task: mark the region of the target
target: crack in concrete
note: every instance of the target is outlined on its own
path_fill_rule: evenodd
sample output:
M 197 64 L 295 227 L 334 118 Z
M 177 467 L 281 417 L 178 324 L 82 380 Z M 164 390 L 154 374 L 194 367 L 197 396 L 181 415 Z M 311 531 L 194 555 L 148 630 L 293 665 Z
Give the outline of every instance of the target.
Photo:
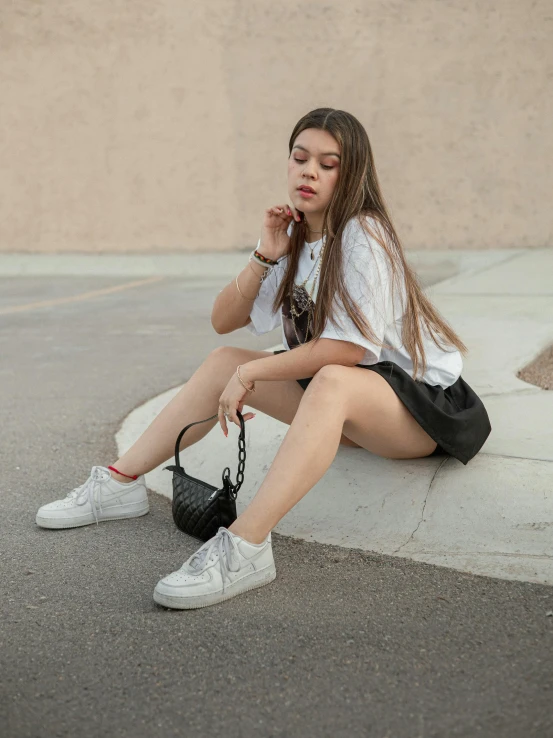
M 396 554 L 410 542 L 418 530 L 424 518 L 424 514 L 427 502 L 429 496 L 435 479 L 440 471 L 445 465 L 450 457 L 446 457 L 439 465 L 436 470 L 430 481 L 429 485 L 423 504 L 421 512 L 420 520 L 418 521 L 417 525 L 407 540 L 396 549 L 392 553 L 392 555 Z
M 507 293 L 489 292 L 462 292 L 448 291 L 446 295 L 452 295 L 458 297 L 464 297 L 468 298 L 477 297 L 490 297 L 509 298 L 511 299 L 519 297 L 530 298 L 538 297 L 543 298 L 552 298 L 553 293 L 525 293 L 511 292 Z M 436 284 L 442 284 L 441 282 Z
M 483 455 L 488 456 L 507 459 L 514 459 L 532 461 L 549 463 L 553 463 L 552 459 L 537 457 L 521 456 L 488 452 L 482 449 L 479 453 Z
M 553 560 L 553 555 L 547 554 L 538 554 L 516 553 L 497 551 L 446 551 L 448 552 L 428 550 L 425 549 L 410 553 L 410 557 L 429 555 L 443 558 L 465 556 L 469 555 L 482 556 L 496 556 L 510 558 L 512 558 L 546 560 Z
M 494 392 L 479 392 L 479 397 L 509 397 L 514 395 L 521 396 L 527 395 L 531 396 L 539 394 L 547 391 L 540 388 L 520 388 L 518 389 L 509 390 Z

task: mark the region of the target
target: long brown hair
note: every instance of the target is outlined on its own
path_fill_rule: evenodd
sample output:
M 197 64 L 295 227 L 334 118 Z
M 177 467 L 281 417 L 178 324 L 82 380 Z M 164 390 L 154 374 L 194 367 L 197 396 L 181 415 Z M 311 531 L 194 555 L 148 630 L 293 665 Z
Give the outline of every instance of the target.
M 325 210 L 321 237 L 326 239 L 313 320 L 312 340 L 319 339 L 328 319 L 334 322 L 333 307 L 336 297 L 340 300 L 357 329 L 370 341 L 380 346 L 390 346 L 377 338 L 370 324 L 349 295 L 344 280 L 342 237 L 345 227 L 352 218 L 356 218 L 368 234 L 380 244 L 387 254 L 392 276 L 392 294 L 404 284 L 406 297 L 402 329 L 402 341 L 413 362 L 413 378 L 417 377 L 419 366 L 424 376 L 427 366 L 421 331 L 423 325 L 435 344 L 442 349 L 453 346 L 463 354 L 467 353 L 466 346 L 425 295 L 417 277 L 406 261 L 402 246 L 390 219 L 381 193 L 368 136 L 362 124 L 350 113 L 330 108 L 318 108 L 301 117 L 293 130 L 289 142 L 290 155 L 297 137 L 303 130 L 311 128 L 328 131 L 340 145 L 341 160 L 339 177 L 330 202 Z M 291 294 L 302 248 L 307 235 L 306 221 L 294 222 L 291 234 L 291 243 L 286 271 L 274 301 L 274 311 L 280 310 L 286 294 Z M 374 229 L 369 224 L 371 220 L 377 225 Z

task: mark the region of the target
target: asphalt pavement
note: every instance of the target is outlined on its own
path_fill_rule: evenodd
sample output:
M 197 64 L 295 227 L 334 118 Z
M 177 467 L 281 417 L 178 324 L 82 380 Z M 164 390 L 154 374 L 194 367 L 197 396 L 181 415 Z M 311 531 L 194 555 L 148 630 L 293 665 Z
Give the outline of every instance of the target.
M 115 434 L 131 409 L 187 379 L 213 347 L 228 344 L 259 348 L 261 340 L 244 331 L 220 337 L 212 329 L 208 317 L 214 297 L 226 282 L 168 275 L 123 289 L 141 277 L 96 276 L 13 276 L 0 279 L 0 379 L 3 428 L 0 458 L 2 463 L 0 569 L 2 591 L 0 721 L 5 738 L 193 736 L 239 738 L 278 736 L 401 738 L 453 737 L 550 738 L 553 734 L 552 694 L 553 592 L 550 586 L 477 576 L 410 560 L 272 535 L 278 578 L 270 585 L 209 608 L 185 612 L 164 610 L 153 603 L 152 592 L 158 579 L 179 566 L 200 544 L 175 529 L 168 499 L 150 494 L 151 513 L 143 518 L 63 531 L 43 531 L 34 524 L 36 509 L 85 481 L 93 464 L 111 464 L 116 457 Z

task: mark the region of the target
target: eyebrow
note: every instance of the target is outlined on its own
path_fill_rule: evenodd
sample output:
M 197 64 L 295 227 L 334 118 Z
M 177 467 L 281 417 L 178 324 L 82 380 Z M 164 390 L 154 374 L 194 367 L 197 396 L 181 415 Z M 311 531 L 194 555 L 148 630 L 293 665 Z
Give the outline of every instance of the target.
M 327 152 L 320 155 L 325 156 L 335 156 L 339 159 L 341 158 L 340 155 L 334 152 Z M 297 148 L 309 153 L 308 149 L 300 145 L 294 145 L 293 149 Z

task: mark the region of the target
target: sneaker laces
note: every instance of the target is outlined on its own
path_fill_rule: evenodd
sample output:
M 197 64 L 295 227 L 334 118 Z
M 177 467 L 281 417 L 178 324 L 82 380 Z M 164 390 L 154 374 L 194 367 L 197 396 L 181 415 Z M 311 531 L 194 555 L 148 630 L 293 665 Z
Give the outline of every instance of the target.
M 93 466 L 89 477 L 84 484 L 67 493 L 67 498 L 74 498 L 77 505 L 82 506 L 89 502 L 96 522 L 98 525 L 98 512 L 102 514 L 102 509 L 100 489 L 101 483 L 106 481 L 112 477 L 109 471 L 102 467 L 98 466 Z
M 201 572 L 209 560 L 212 553 L 215 551 L 218 555 L 223 583 L 224 588 L 227 577 L 231 582 L 229 571 L 236 572 L 240 569 L 239 552 L 236 542 L 232 533 L 224 527 L 220 527 L 216 535 L 208 541 L 196 552 L 191 557 L 182 567 L 192 573 L 197 574 Z

